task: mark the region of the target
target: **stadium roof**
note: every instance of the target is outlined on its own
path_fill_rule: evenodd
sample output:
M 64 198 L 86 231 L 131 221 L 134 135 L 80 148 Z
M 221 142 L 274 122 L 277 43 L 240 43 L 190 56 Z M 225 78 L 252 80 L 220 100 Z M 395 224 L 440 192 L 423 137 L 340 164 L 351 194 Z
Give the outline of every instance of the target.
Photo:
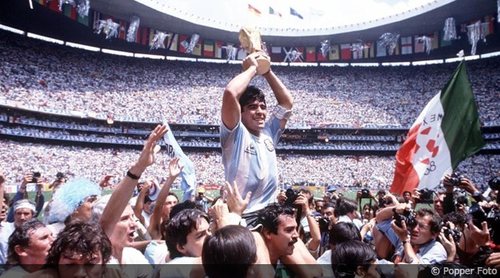
M 497 7 L 497 0 L 436 0 L 430 2 L 425 0 L 423 5 L 403 13 L 365 22 L 352 23 L 344 26 L 304 27 L 295 27 L 295 24 L 290 23 L 290 27 L 274 27 L 260 26 L 262 38 L 268 45 L 291 46 L 317 45 L 322 41 L 327 39 L 334 43 L 353 42 L 360 40 L 372 41 L 378 38 L 382 34 L 388 32 L 401 34 L 402 36 L 426 34 L 443 29 L 445 18 L 454 17 L 456 24 L 467 23 L 475 19 L 480 19 L 486 15 L 496 13 Z M 174 1 L 164 1 L 165 5 L 159 0 L 154 1 L 148 0 L 91 0 L 91 7 L 101 12 L 123 20 L 129 20 L 133 15 L 137 15 L 141 20 L 141 25 L 165 31 L 190 35 L 196 33 L 202 37 L 220 41 L 237 42 L 240 24 L 225 22 L 227 18 L 210 18 L 195 14 L 194 10 L 186 11 L 173 5 Z M 234 5 L 230 3 L 243 2 L 243 11 L 248 12 L 248 2 L 236 1 L 229 1 L 226 5 Z M 143 2 L 149 5 L 158 4 L 157 9 L 138 3 Z M 249 19 L 245 18 L 241 25 L 248 23 Z M 221 9 L 221 7 L 214 6 L 213 10 Z M 387 2 L 394 2 L 394 0 L 383 0 Z M 269 8 L 260 6 L 262 10 Z M 199 3 L 194 1 L 187 1 L 193 3 Z M 259 22 L 258 18 L 255 22 Z

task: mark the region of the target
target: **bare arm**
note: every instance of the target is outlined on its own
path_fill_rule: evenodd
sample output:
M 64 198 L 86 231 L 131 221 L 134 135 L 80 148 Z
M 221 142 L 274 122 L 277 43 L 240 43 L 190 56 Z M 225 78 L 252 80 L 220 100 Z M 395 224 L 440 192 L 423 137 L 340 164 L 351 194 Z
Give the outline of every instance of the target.
M 279 105 L 283 107 L 287 110 L 291 110 L 293 105 L 293 97 L 285 86 L 271 69 L 269 72 L 263 75 L 266 80 L 270 86 L 274 94 Z M 282 119 L 280 124 L 280 128 L 284 130 L 287 120 L 288 119 Z
M 135 215 L 141 223 L 143 225 L 145 225 L 145 220 L 142 214 L 142 212 L 144 205 L 144 199 L 150 188 L 150 186 L 149 182 L 146 182 L 142 188 L 138 196 L 137 197 L 136 203 L 133 209 Z
M 178 164 L 180 159 L 178 157 L 174 157 L 169 164 L 169 177 L 166 182 L 161 189 L 158 195 L 154 208 L 153 213 L 150 219 L 150 224 L 148 228 L 148 232 L 153 240 L 156 240 L 161 238 L 160 226 L 162 221 L 162 214 L 164 205 L 170 191 L 171 186 L 182 170 L 183 166 L 179 168 Z
M 100 222 L 103 229 L 109 238 L 112 234 L 114 229 L 127 205 L 130 198 L 138 182 L 138 179 L 133 179 L 126 175 L 117 186 L 110 198 L 109 202 L 105 208 L 101 217 Z M 164 134 L 168 131 L 166 126 L 158 125 L 149 136 L 149 137 L 145 144 L 138 160 L 130 169 L 130 173 L 136 176 L 140 176 L 155 160 L 154 148 L 158 140 L 162 138 Z
M 226 87 L 224 93 L 223 98 L 223 102 L 221 111 L 223 124 L 229 129 L 234 129 L 240 120 L 241 116 L 241 108 L 239 103 L 239 99 L 242 94 L 245 90 L 250 82 L 256 74 L 257 70 L 257 62 L 255 59 L 255 55 L 249 55 L 244 59 L 243 64 L 244 71 L 232 79 Z

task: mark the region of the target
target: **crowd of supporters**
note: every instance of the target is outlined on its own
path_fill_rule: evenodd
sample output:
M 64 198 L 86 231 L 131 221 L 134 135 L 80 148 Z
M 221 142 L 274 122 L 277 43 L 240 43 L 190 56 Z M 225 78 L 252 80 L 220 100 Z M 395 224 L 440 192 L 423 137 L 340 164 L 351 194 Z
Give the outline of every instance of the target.
M 1 60 L 0 87 L 3 103 L 22 104 L 33 110 L 58 111 L 71 115 L 103 115 L 107 117 L 137 121 L 158 121 L 162 116 L 170 122 L 188 122 L 214 124 L 220 123 L 220 106 L 223 89 L 233 75 L 241 70 L 240 65 L 186 62 L 131 58 L 91 52 L 29 39 L 2 31 L 0 43 Z M 328 124 L 345 124 L 349 126 L 382 125 L 410 126 L 425 105 L 444 85 L 452 74 L 456 64 L 423 66 L 362 68 L 358 67 L 272 67 L 280 75 L 295 99 L 295 118 L 289 122 L 289 127 Z M 469 75 L 477 101 L 481 120 L 484 125 L 497 125 L 500 121 L 498 111 L 500 79 L 497 69 L 500 62 L 498 57 L 467 62 Z M 262 79 L 256 79 L 256 86 L 266 88 Z

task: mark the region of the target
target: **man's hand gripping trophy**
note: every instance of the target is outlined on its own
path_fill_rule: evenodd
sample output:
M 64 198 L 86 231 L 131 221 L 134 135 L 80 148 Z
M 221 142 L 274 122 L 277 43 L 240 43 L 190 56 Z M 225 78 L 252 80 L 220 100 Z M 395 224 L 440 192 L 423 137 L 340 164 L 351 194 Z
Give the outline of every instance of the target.
M 270 71 L 270 59 L 262 49 L 262 42 L 260 32 L 257 28 L 245 25 L 240 29 L 239 36 L 239 40 L 242 46 L 250 55 L 254 55 L 257 61 L 258 65 L 257 70 L 257 74 L 262 75 Z

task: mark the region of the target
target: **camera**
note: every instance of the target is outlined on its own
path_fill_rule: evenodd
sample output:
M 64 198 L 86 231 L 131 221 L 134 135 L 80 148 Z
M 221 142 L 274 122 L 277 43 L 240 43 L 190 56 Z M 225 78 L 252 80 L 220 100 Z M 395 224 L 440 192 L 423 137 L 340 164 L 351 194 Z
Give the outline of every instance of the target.
M 473 224 L 480 229 L 482 229 L 482 222 L 487 220 L 487 215 L 486 213 L 480 205 L 476 202 L 474 203 L 473 203 L 469 209 L 469 214 L 470 214 L 473 221 Z
M 33 172 L 32 177 L 31 183 L 37 183 L 39 178 L 41 178 L 41 173 L 39 172 Z
M 286 190 L 285 194 L 287 198 L 285 202 L 285 205 L 292 207 L 297 207 L 294 203 L 298 197 L 299 193 L 297 190 L 294 190 L 290 188 Z
M 325 232 L 328 231 L 331 223 L 330 219 L 327 217 L 322 217 L 317 220 L 317 221 L 321 232 Z
M 56 177 L 58 180 L 63 180 L 64 178 L 64 173 L 60 172 L 57 172 Z
M 459 186 L 461 182 L 464 177 L 463 176 L 458 174 L 459 173 L 452 173 L 449 179 L 450 184 L 453 186 Z
M 395 207 L 393 210 L 393 218 L 395 219 L 395 223 L 398 227 L 402 228 L 401 220 L 406 222 L 407 227 L 412 227 L 416 226 L 417 222 L 416 221 L 415 213 L 414 211 L 409 209 L 405 210 L 404 211 L 402 214 L 397 213 Z
M 422 190 L 418 190 L 420 197 L 420 198 L 415 200 L 419 203 L 427 204 L 431 204 L 433 203 L 433 199 L 434 191 L 429 189 L 420 189 Z
M 361 198 L 371 198 L 369 189 L 365 189 L 367 188 L 361 190 L 362 193 Z
M 455 243 L 456 244 L 458 245 L 462 234 L 461 233 L 458 229 L 454 228 L 453 229 L 448 225 L 442 225 L 446 227 L 446 229 L 444 229 L 444 233 L 447 239 L 449 238 L 449 235 L 451 235 Z
M 492 191 L 493 190 L 500 190 L 500 177 L 495 177 L 491 179 L 488 183 L 488 184 Z

